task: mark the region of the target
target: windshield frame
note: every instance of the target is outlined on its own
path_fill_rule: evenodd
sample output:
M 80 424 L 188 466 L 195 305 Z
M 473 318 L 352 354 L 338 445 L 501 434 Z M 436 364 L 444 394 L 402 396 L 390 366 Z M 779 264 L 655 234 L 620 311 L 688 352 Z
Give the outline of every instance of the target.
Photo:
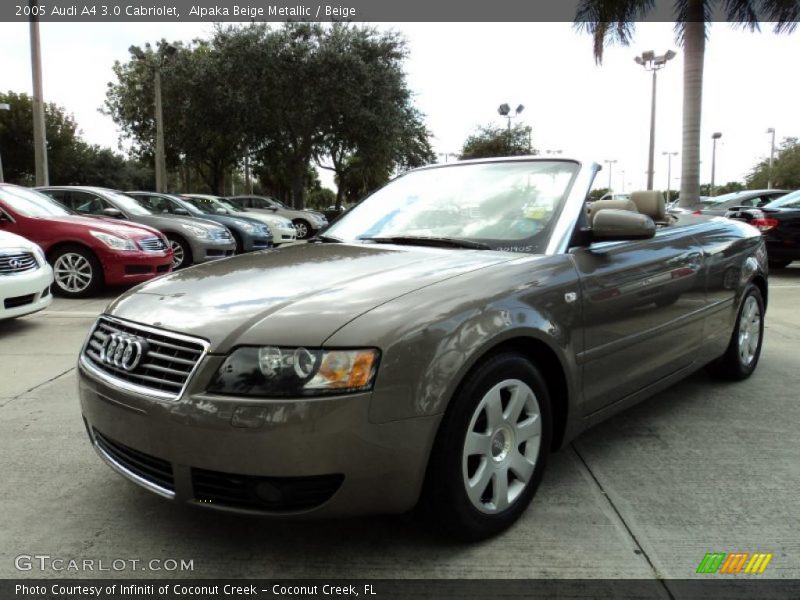
M 342 239 L 336 235 L 336 228 L 357 213 L 358 208 L 389 186 L 412 174 L 439 169 L 453 169 L 479 165 L 529 163 L 561 163 L 573 166 L 574 170 L 560 197 L 546 226 L 539 232 L 527 238 L 500 240 L 509 247 L 517 248 L 524 244 L 539 248 L 535 250 L 523 250 L 513 249 L 509 251 L 524 255 L 561 253 L 565 252 L 580 211 L 585 202 L 586 193 L 580 197 L 576 196 L 576 191 L 586 186 L 585 192 L 590 188 L 595 175 L 600 168 L 598 164 L 594 162 L 587 164 L 577 159 L 528 156 L 468 160 L 451 163 L 429 165 L 403 172 L 361 200 L 326 229 L 326 234 L 329 238 L 346 243 L 374 243 L 367 239 L 359 242 L 360 235 L 355 239 Z M 541 233 L 544 233 L 541 242 L 534 244 L 529 243 Z M 462 238 L 465 242 L 484 242 L 484 239 Z M 489 250 L 494 252 L 505 251 L 502 247 Z M 385 233 L 372 237 L 386 237 Z M 395 238 L 403 235 L 395 232 Z M 578 208 L 571 208 L 578 203 Z M 499 240 L 489 240 L 494 243 Z M 565 218 L 570 222 L 564 222 Z

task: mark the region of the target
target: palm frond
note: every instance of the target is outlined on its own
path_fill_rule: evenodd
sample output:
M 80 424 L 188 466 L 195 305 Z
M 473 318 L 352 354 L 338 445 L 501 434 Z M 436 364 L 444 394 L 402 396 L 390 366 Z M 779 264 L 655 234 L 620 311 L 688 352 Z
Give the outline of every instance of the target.
M 676 38 L 676 43 L 683 48 L 685 39 L 685 27 L 686 23 L 691 23 L 702 22 L 707 24 L 704 27 L 705 36 L 707 39 L 708 31 L 707 23 L 712 20 L 713 16 L 713 0 L 675 0 L 675 25 L 674 29 Z
M 617 43 L 624 46 L 629 45 L 635 30 L 635 22 L 643 20 L 646 16 L 655 6 L 655 0 L 581 0 L 578 6 L 573 26 L 579 31 L 589 33 L 593 39 L 593 49 L 596 62 L 601 65 L 605 46 Z
M 791 33 L 796 29 L 798 20 L 800 22 L 800 0 L 761 0 L 761 13 L 765 21 L 776 22 L 773 29 L 775 33 Z

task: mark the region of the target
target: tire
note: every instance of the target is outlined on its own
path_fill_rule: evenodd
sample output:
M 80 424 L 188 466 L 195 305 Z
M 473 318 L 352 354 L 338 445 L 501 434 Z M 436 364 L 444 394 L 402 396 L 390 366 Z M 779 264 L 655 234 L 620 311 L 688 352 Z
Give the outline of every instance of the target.
M 757 367 L 763 342 L 764 330 L 764 305 L 762 295 L 757 286 L 750 284 L 745 291 L 741 305 L 737 313 L 736 322 L 728 348 L 722 356 L 708 365 L 708 369 L 712 374 L 722 378 L 734 381 L 739 381 L 750 377 Z M 757 334 L 757 338 L 752 337 Z
M 91 250 L 77 245 L 61 246 L 49 256 L 54 273 L 54 281 L 52 289 L 55 294 L 68 298 L 82 298 L 90 296 L 98 292 L 103 285 L 103 272 L 100 262 Z
M 191 249 L 187 242 L 179 236 L 172 234 L 167 234 L 166 236 L 174 253 L 173 257 L 172 268 L 173 271 L 190 266 L 192 264 L 193 260 Z
M 311 236 L 313 231 L 309 223 L 302 219 L 296 219 L 292 221 L 296 231 L 296 236 L 298 240 L 305 239 Z
M 498 534 L 513 524 L 529 505 L 541 480 L 549 452 L 552 435 L 551 403 L 546 384 L 538 369 L 520 354 L 509 352 L 492 356 L 477 367 L 465 378 L 448 407 L 433 447 L 426 477 L 421 507 L 424 514 L 453 537 L 468 541 L 475 541 Z M 476 452 L 467 452 L 469 444 Z M 520 411 L 515 418 L 515 407 Z
M 791 264 L 792 260 L 768 260 L 768 264 L 770 268 L 775 269 L 782 269 L 787 267 Z
M 243 242 L 241 236 L 235 231 L 231 230 L 231 233 L 234 239 L 236 246 L 234 252 L 235 256 L 243 253 Z

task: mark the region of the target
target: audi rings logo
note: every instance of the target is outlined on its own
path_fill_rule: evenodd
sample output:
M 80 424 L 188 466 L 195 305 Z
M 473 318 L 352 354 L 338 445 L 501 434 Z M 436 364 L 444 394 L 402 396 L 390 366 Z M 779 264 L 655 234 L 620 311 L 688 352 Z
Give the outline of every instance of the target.
M 19 269 L 22 265 L 21 261 L 19 259 L 13 258 L 9 260 L 8 264 L 11 269 Z
M 115 333 L 108 336 L 104 342 L 100 354 L 100 359 L 106 364 L 128 371 L 134 370 L 147 352 L 148 346 L 146 339 L 131 335 L 119 333 Z

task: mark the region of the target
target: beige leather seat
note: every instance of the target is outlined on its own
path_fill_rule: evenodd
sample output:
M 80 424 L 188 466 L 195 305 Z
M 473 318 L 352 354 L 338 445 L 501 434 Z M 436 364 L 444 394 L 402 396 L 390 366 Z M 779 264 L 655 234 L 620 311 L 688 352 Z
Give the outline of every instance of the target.
M 639 212 L 635 203 L 627 199 L 608 199 L 606 200 L 600 200 L 590 203 L 587 208 L 587 212 L 588 222 L 590 226 L 594 223 L 594 218 L 597 212 L 602 209 L 609 209 L 626 210 L 634 212 Z
M 644 214 L 652 218 L 655 223 L 667 223 L 666 210 L 666 202 L 663 193 L 659 191 L 637 191 L 631 193 L 631 200 L 635 205 L 639 213 Z

